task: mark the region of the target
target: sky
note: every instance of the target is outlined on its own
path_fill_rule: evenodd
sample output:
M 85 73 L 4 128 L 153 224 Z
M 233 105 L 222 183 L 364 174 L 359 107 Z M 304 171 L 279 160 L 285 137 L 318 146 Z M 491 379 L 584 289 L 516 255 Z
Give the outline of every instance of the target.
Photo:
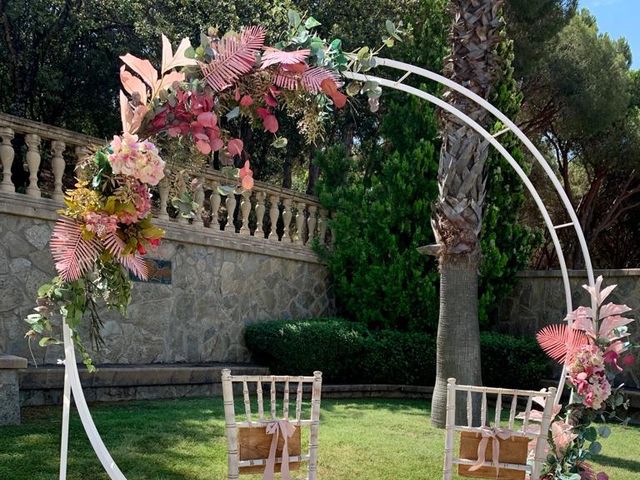
M 579 8 L 587 8 L 596 18 L 600 32 L 607 32 L 613 38 L 625 37 L 631 48 L 633 59 L 633 69 L 640 69 L 640 0 L 579 0 Z

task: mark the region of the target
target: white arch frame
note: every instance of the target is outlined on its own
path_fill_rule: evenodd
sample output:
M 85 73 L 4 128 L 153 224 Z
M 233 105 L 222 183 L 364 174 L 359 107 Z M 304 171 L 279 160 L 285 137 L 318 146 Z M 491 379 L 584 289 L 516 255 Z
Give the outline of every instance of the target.
M 359 73 L 349 72 L 341 73 L 345 78 L 361 81 L 373 81 L 382 86 L 405 92 L 434 104 L 453 115 L 479 134 L 499 152 L 516 172 L 533 198 L 542 216 L 557 253 L 563 280 L 567 312 L 573 311 L 569 276 L 561 244 L 557 234 L 558 229 L 573 226 L 583 255 L 589 284 L 594 287 L 595 282 L 593 268 L 586 240 L 574 208 L 551 167 L 538 149 L 514 123 L 494 106 L 470 90 L 440 75 L 425 69 L 401 62 L 384 58 L 375 58 L 376 67 L 387 67 L 405 72 L 401 78 L 396 81 Z M 65 375 L 63 397 L 63 411 L 61 445 L 60 480 L 66 480 L 68 449 L 70 402 L 72 393 L 85 431 L 96 454 L 111 480 L 126 480 L 104 444 L 92 418 L 82 390 L 70 328 L 63 321 L 63 332 L 65 356 Z M 572 222 L 560 225 L 554 225 L 543 201 L 536 189 L 522 168 L 496 138 L 507 132 L 513 133 L 534 157 L 552 183 Z M 505 129 L 493 135 L 464 113 L 439 98 L 421 90 L 401 83 L 411 74 L 426 78 L 460 93 L 488 111 L 505 125 Z M 564 387 L 566 372 L 566 365 L 560 379 L 556 399 L 558 403 Z

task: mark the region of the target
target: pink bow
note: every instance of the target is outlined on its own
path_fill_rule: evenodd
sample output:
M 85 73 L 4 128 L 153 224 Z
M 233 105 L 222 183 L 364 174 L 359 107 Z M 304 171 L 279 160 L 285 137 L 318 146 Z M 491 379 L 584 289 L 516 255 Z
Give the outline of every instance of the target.
M 273 480 L 275 471 L 276 453 L 280 434 L 282 434 L 284 441 L 282 452 L 281 467 L 282 480 L 290 480 L 289 473 L 289 463 L 288 440 L 294 434 L 296 427 L 286 419 L 269 422 L 266 427 L 266 433 L 273 436 L 268 459 L 264 470 L 263 480 Z
M 480 469 L 485 462 L 485 458 L 486 450 L 489 440 L 492 439 L 492 461 L 493 465 L 496 470 L 496 479 L 499 474 L 499 463 L 500 439 L 505 440 L 509 439 L 512 434 L 511 430 L 485 426 L 481 428 L 481 432 L 482 438 L 478 446 L 477 453 L 477 461 L 468 471 L 474 471 Z

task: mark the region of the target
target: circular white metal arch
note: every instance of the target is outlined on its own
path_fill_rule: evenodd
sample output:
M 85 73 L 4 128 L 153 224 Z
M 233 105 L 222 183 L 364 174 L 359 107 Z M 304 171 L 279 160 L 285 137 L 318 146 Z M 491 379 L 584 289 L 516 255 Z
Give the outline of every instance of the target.
M 557 229 L 570 226 L 574 227 L 584 259 L 589 283 L 592 287 L 595 283 L 593 269 L 586 241 L 575 211 L 554 172 L 541 153 L 519 128 L 510 119 L 488 102 L 468 89 L 436 73 L 405 63 L 379 57 L 376 61 L 376 66 L 384 66 L 406 72 L 397 82 L 375 76 L 343 71 L 343 76 L 350 79 L 362 81 L 373 81 L 382 86 L 405 92 L 432 103 L 455 116 L 479 134 L 499 152 L 516 172 L 533 198 L 542 216 L 557 253 L 562 274 L 566 302 L 567 312 L 572 311 L 571 286 L 562 247 L 557 234 Z M 499 141 L 485 129 L 467 115 L 441 99 L 419 89 L 403 84 L 402 81 L 411 73 L 448 87 L 462 94 L 487 110 L 505 125 L 505 130 L 499 133 L 512 132 L 526 147 L 542 168 L 558 194 L 572 222 L 561 225 L 554 225 L 541 197 L 525 172 Z M 104 444 L 93 421 L 82 390 L 70 328 L 63 321 L 65 379 L 64 388 L 60 471 L 59 480 L 66 480 L 70 405 L 72 393 L 85 431 L 97 456 L 110 479 L 115 480 L 126 480 Z M 564 386 L 565 370 L 562 371 L 556 400 L 558 402 Z

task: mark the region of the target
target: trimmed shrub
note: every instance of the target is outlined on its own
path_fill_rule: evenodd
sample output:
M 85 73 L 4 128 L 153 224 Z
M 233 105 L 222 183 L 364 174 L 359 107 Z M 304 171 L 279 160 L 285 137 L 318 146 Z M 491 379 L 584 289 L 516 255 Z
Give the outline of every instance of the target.
M 275 321 L 252 324 L 246 328 L 245 340 L 256 362 L 268 366 L 272 372 L 292 374 L 308 374 L 315 370 L 321 370 L 326 383 L 344 383 L 433 385 L 435 380 L 436 341 L 434 336 L 418 332 L 402 332 L 390 330 L 369 330 L 362 324 L 335 318 L 292 321 Z M 542 379 L 550 373 L 550 364 L 533 339 L 521 338 L 484 331 L 481 336 L 483 379 L 486 386 L 538 389 Z

